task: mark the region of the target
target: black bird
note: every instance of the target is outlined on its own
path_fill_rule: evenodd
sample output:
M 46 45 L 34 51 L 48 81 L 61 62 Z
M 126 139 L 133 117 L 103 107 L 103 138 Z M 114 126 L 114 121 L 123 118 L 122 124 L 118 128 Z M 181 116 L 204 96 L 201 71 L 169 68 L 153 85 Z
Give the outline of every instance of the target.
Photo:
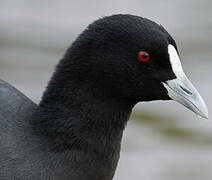
M 0 80 L 0 180 L 112 180 L 119 157 L 121 140 L 123 131 L 132 109 L 135 104 L 141 101 L 164 100 L 174 99 L 201 116 L 207 118 L 208 114 L 203 100 L 183 72 L 179 58 L 177 47 L 175 41 L 163 27 L 148 19 L 131 15 L 113 15 L 100 19 L 89 25 L 70 47 L 63 58 L 58 64 L 39 105 L 35 104 L 21 93 L 6 82 Z

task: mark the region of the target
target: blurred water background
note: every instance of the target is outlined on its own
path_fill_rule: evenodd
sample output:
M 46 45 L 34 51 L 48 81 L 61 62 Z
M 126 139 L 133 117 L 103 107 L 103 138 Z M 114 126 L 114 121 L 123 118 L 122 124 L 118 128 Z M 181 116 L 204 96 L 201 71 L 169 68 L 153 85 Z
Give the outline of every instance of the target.
M 61 1 L 45 0 L 0 0 L 0 78 L 5 80 L 12 84 L 37 103 L 38 103 L 45 87 L 53 71 L 55 65 L 62 56 L 69 45 L 86 26 L 94 20 L 100 17 L 117 13 L 129 13 L 147 17 L 161 24 L 173 35 L 177 42 L 181 55 L 182 62 L 186 73 L 206 101 L 209 111 L 209 116 L 212 108 L 212 80 L 212 4 L 212 0 L 175 0 L 171 1 L 165 0 L 150 0 L 146 1 L 142 0 L 115 0 L 101 1 L 95 0 L 87 1 L 59 0 Z M 212 121 L 201 119 L 177 103 L 157 101 L 159 102 L 140 103 L 134 108 L 132 116 L 125 131 L 122 146 L 121 157 L 114 180 L 212 180 Z

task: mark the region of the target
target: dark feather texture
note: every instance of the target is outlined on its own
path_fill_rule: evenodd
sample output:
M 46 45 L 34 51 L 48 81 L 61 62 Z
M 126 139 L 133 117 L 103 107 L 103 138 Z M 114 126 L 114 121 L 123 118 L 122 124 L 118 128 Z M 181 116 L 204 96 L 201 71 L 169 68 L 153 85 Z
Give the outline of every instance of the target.
M 162 86 L 162 82 L 175 77 L 172 71 L 167 50 L 168 44 L 172 44 L 176 47 L 175 42 L 163 27 L 147 19 L 136 16 L 128 15 L 116 15 L 102 18 L 90 25 L 76 40 L 67 51 L 64 57 L 57 66 L 39 105 L 37 106 L 17 91 L 4 83 L 0 84 L 0 142 L 1 146 L 0 151 L 0 180 L 105 180 L 112 180 L 119 157 L 122 134 L 132 109 L 135 104 L 140 101 L 148 101 L 161 99 L 165 100 L 169 99 L 166 89 Z M 137 59 L 138 52 L 143 50 L 148 52 L 151 58 L 149 62 L 143 63 Z

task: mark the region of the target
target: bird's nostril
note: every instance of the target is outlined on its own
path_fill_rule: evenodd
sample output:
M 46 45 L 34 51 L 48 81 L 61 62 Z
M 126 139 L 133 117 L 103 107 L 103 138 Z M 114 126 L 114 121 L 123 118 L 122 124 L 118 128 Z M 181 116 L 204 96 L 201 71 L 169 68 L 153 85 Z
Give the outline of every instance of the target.
M 192 95 L 192 93 L 191 92 L 180 85 L 180 88 L 185 92 L 190 95 Z

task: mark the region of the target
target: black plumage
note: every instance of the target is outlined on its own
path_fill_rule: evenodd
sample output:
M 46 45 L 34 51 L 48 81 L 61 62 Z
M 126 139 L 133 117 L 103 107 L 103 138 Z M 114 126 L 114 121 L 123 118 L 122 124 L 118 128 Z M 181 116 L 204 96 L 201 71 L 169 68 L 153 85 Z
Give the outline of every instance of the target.
M 175 75 L 172 71 L 167 48 L 169 43 L 177 48 L 173 39 L 163 27 L 147 19 L 141 17 L 129 15 L 115 15 L 99 19 L 89 26 L 73 43 L 57 66 L 39 105 L 36 105 L 31 101 L 9 85 L 2 81 L 0 87 L 0 180 L 105 180 L 111 180 L 115 171 L 119 157 L 121 140 L 123 131 L 132 109 L 135 104 L 140 101 L 162 100 L 166 100 L 170 99 L 162 83 L 170 79 L 174 79 Z M 146 51 L 151 55 L 151 60 L 144 63 L 138 60 L 137 53 L 142 50 Z

